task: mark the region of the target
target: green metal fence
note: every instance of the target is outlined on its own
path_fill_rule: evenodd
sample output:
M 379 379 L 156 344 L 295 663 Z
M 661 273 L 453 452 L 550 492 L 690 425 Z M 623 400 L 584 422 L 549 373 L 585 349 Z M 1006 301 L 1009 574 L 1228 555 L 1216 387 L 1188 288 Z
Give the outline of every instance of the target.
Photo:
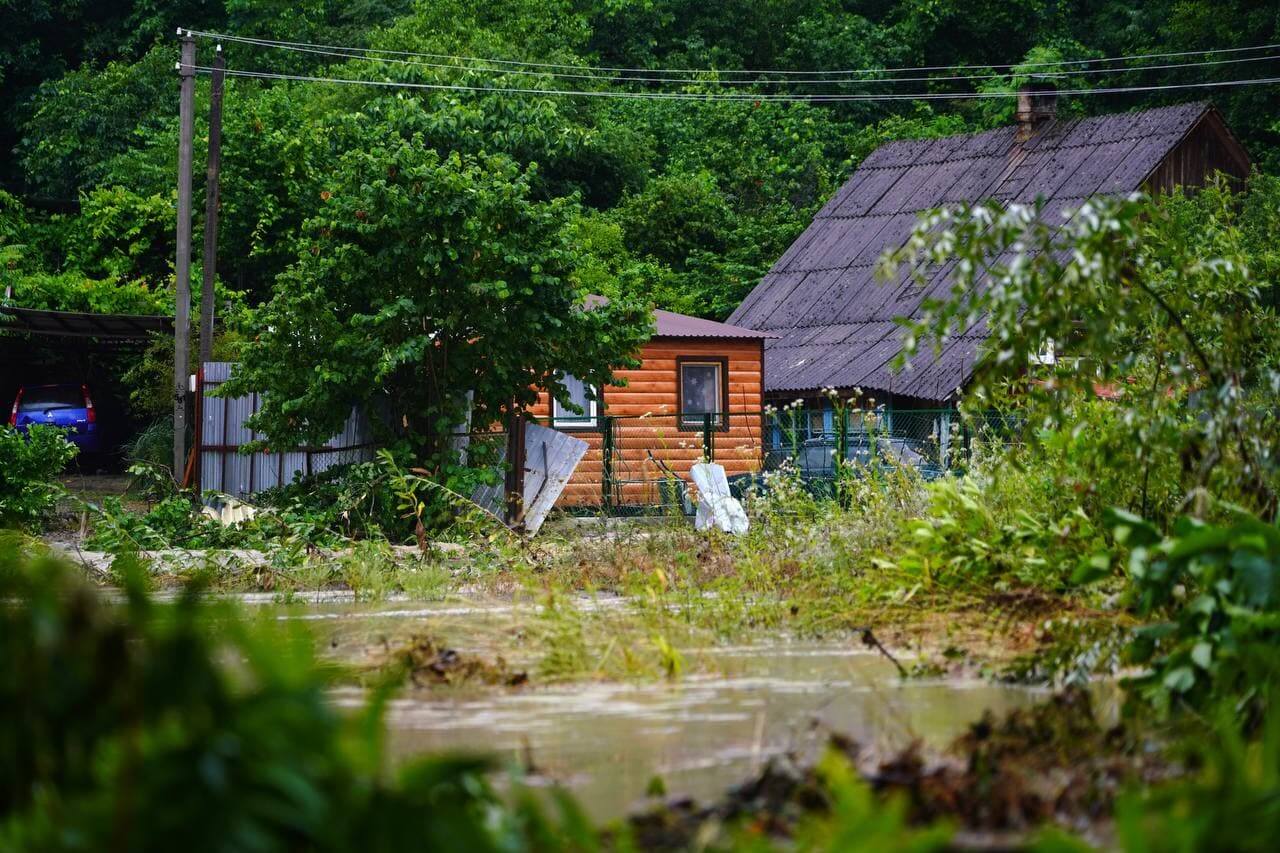
M 910 466 L 929 480 L 966 467 L 976 436 L 1010 441 L 1020 426 L 1018 419 L 994 414 L 967 418 L 950 409 L 875 409 L 786 407 L 757 414 L 648 414 L 632 416 L 605 415 L 541 418 L 539 422 L 587 441 L 590 446 L 557 506 L 564 511 L 616 515 L 691 513 L 689 466 L 702 459 L 725 465 L 733 489 L 740 493 L 759 481 L 761 472 L 777 469 L 789 460 L 816 489 L 829 489 L 837 472 L 839 459 L 872 467 L 897 465 Z
M 991 413 L 963 416 L 955 409 L 893 409 L 885 407 L 869 410 L 835 406 L 806 408 L 793 406 L 766 410 L 764 469 L 775 469 L 788 459 L 803 475 L 813 478 L 834 478 L 838 460 L 872 466 L 895 464 L 914 467 L 928 480 L 965 467 L 977 437 L 1008 442 L 1015 436 L 1022 423 L 1017 417 Z
M 612 415 L 542 418 L 538 422 L 587 441 L 589 447 L 558 505 L 562 509 L 625 515 L 693 511 L 689 495 L 689 468 L 700 459 L 724 464 L 730 476 L 758 472 L 763 461 L 763 444 L 760 413 L 727 413 Z

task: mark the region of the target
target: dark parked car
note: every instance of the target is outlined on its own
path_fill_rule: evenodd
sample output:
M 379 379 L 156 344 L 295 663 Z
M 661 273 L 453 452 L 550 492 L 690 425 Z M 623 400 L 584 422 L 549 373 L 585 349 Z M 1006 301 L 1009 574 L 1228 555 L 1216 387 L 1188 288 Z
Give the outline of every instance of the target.
M 30 425 L 48 425 L 68 429 L 67 438 L 79 447 L 82 455 L 101 453 L 101 440 L 98 428 L 96 411 L 88 387 L 82 384 L 57 384 L 51 385 L 20 387 L 12 407 L 9 423 L 24 434 Z

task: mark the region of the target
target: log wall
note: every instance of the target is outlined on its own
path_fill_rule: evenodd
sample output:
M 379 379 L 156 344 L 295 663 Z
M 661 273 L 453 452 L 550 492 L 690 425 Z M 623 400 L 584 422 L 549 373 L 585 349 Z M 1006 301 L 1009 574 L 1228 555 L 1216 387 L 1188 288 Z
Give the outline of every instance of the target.
M 613 417 L 615 447 L 613 473 L 616 499 L 623 504 L 660 504 L 661 469 L 649 457 L 650 453 L 687 482 L 690 468 L 702 455 L 702 429 L 681 429 L 679 417 L 677 362 L 681 358 L 727 359 L 729 414 L 728 428 L 714 432 L 714 461 L 724 466 L 728 475 L 759 471 L 762 457 L 762 342 L 758 339 L 707 338 L 703 339 L 656 337 L 642 348 L 640 368 L 617 372 L 626 385 L 605 387 L 599 413 Z M 590 446 L 557 504 L 563 506 L 594 506 L 602 503 L 603 437 L 600 427 L 585 429 L 556 427 L 587 441 Z M 544 393 L 530 413 L 542 422 L 550 424 L 551 408 L 549 396 Z

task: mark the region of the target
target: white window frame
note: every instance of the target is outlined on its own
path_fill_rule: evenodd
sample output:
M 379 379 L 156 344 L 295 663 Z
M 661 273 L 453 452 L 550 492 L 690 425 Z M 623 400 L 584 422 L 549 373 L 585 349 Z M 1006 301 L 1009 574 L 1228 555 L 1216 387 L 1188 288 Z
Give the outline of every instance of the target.
M 600 394 L 598 388 L 583 382 L 583 389 L 588 392 L 588 398 L 584 407 L 585 413 L 580 415 L 564 408 L 560 402 L 553 395 L 552 400 L 552 426 L 561 429 L 579 429 L 586 430 L 599 428 L 599 414 L 598 407 Z M 561 374 L 561 380 L 566 377 L 577 379 L 568 374 Z

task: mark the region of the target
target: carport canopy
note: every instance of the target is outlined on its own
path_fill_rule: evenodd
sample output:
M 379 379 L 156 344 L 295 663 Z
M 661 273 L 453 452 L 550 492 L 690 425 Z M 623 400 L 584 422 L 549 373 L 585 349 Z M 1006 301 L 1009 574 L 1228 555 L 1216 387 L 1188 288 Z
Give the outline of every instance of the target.
M 94 338 L 103 341 L 147 341 L 153 333 L 173 334 L 174 318 L 161 315 L 106 314 L 35 309 L 0 305 L 0 332 L 20 332 L 59 337 Z

